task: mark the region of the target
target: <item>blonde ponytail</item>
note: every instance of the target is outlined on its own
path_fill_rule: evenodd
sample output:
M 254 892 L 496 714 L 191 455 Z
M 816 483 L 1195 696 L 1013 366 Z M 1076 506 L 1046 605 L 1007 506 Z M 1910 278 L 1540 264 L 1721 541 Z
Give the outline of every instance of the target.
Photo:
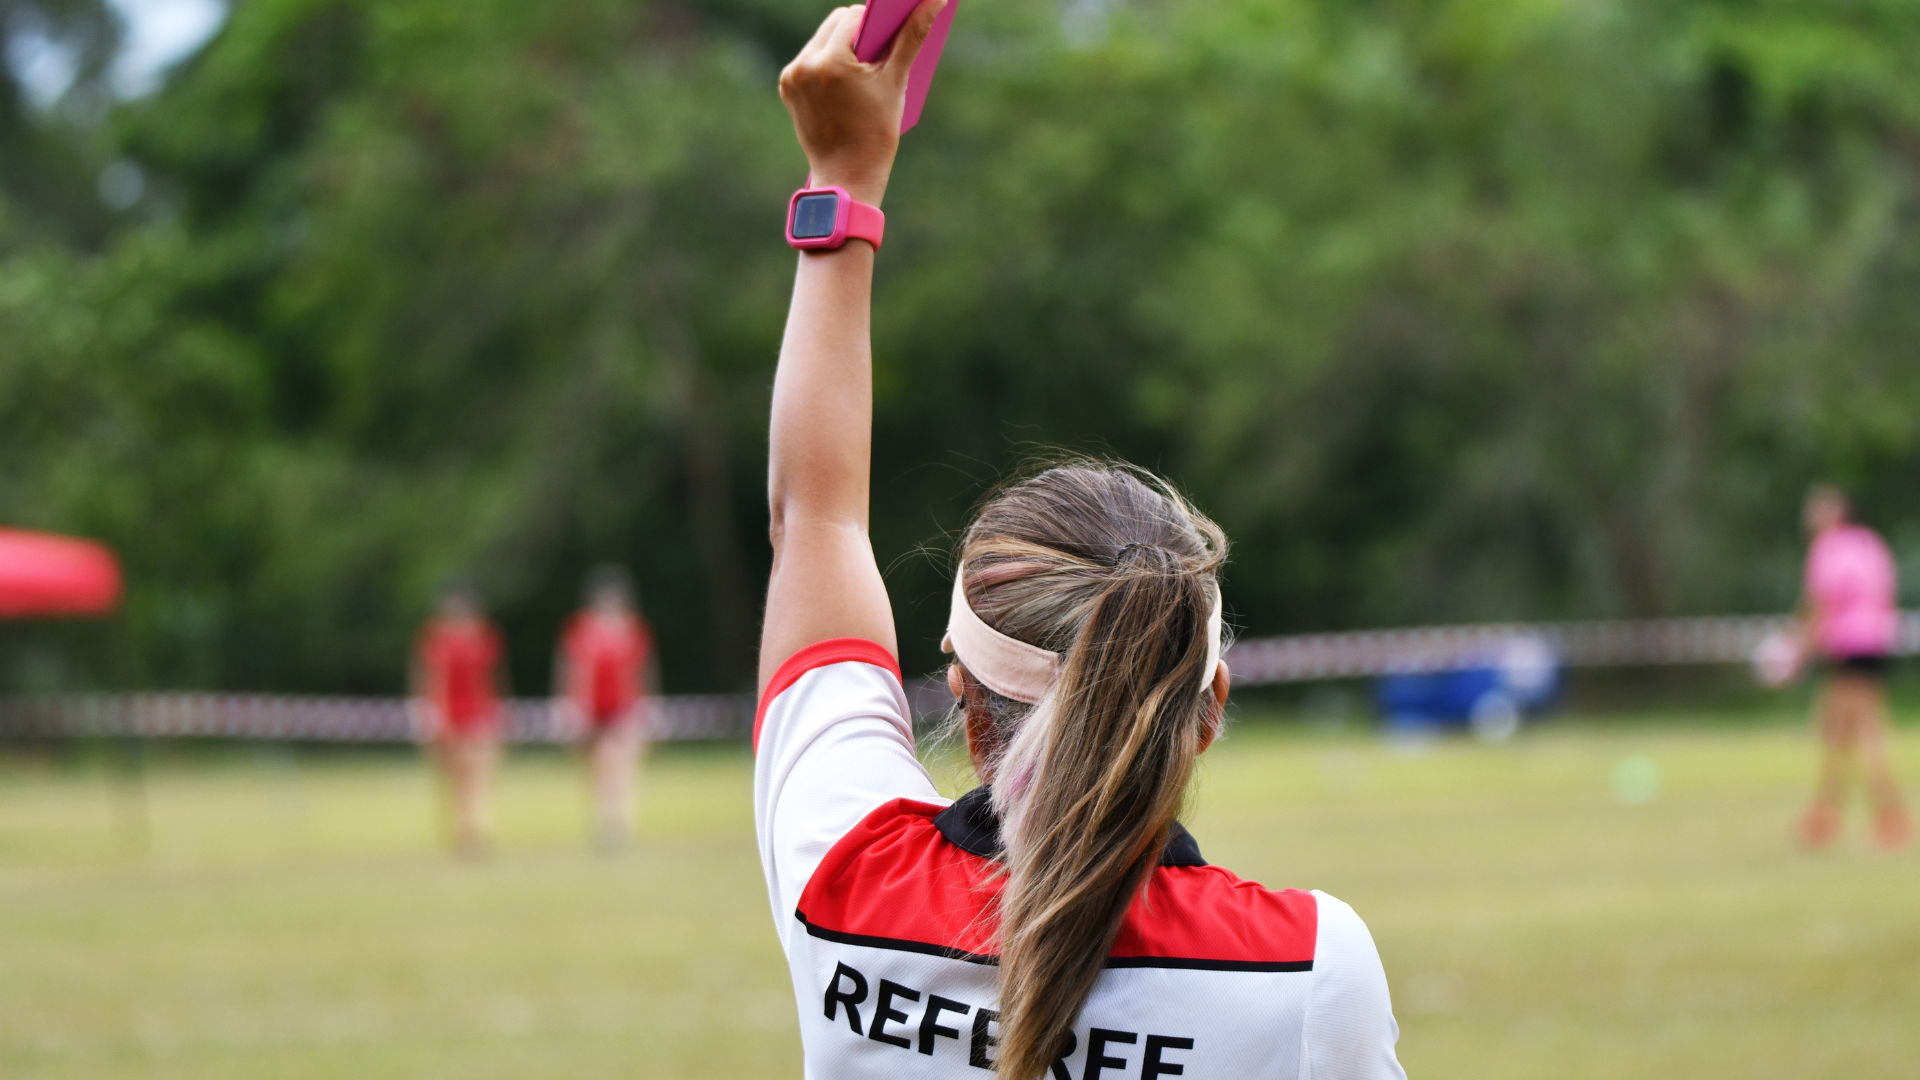
M 1000 494 L 985 507 L 963 541 L 964 589 L 972 610 L 1002 634 L 1063 654 L 1062 674 L 1047 696 L 1031 707 L 999 697 L 961 669 L 969 725 L 981 725 L 1005 847 L 1006 881 L 999 912 L 1001 1028 L 997 1066 L 1002 1080 L 1035 1080 L 1058 1057 L 1104 963 L 1120 922 L 1167 842 L 1201 747 L 1217 717 L 1207 667 L 1209 630 L 1226 545 L 1223 533 L 1158 479 L 1118 466 L 1084 463 L 1055 467 Z

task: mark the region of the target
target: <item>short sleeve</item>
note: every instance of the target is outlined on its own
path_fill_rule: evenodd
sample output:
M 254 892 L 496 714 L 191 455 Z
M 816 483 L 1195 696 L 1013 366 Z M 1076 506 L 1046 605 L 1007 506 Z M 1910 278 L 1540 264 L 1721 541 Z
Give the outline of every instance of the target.
M 1898 608 L 1898 564 L 1885 540 L 1876 533 L 1869 531 L 1875 575 L 1876 601 L 1889 608 Z
M 910 712 L 896 663 L 883 647 L 862 639 L 836 639 L 810 645 L 785 662 L 768 685 L 755 724 L 755 813 L 760 852 L 774 919 L 784 942 L 797 901 L 811 875 L 833 845 L 875 808 L 900 797 L 941 803 L 930 777 L 915 755 Z
M 1302 1039 L 1302 1080 L 1406 1080 L 1395 1053 L 1398 1031 L 1382 963 L 1367 927 L 1349 905 L 1316 890 L 1319 912 L 1313 974 Z

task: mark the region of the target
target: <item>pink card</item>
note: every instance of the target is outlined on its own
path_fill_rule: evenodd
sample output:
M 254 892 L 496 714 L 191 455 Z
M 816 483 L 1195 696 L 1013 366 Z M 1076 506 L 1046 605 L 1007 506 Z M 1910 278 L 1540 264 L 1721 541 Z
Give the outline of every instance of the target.
M 910 72 L 901 129 L 903 134 L 918 122 L 949 32 L 958 0 L 950 0 L 936 18 L 928 37 Z M 862 26 L 853 47 L 857 58 L 870 64 L 882 55 L 922 0 L 868 0 Z

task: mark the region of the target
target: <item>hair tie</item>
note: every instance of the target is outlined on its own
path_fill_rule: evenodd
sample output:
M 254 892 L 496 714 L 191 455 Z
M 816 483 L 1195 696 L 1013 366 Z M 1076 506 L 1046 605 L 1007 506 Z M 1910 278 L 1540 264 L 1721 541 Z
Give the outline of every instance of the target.
M 1119 569 L 1129 553 L 1136 550 L 1156 552 L 1171 556 L 1171 554 L 1155 544 L 1140 542 L 1132 542 L 1120 547 L 1113 556 L 1112 565 L 1113 569 Z M 1178 557 L 1173 555 L 1174 561 L 1178 562 Z M 1164 566 L 1159 568 L 1164 570 Z

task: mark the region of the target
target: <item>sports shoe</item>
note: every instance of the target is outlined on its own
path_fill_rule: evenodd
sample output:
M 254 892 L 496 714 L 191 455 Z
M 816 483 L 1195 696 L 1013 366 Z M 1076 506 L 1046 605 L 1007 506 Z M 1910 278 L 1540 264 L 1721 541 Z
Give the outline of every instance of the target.
M 630 839 L 628 830 L 618 822 L 600 821 L 595 826 L 593 833 L 593 848 L 602 856 L 611 857 L 618 856 L 627 849 Z
M 1911 821 L 1904 809 L 1898 806 L 1891 806 L 1881 809 L 1875 816 L 1873 831 L 1876 842 L 1882 849 L 1889 851 L 1901 850 L 1910 842 L 1912 831 Z
M 1838 808 L 1821 803 L 1810 807 L 1800 822 L 1799 833 L 1802 844 L 1811 851 L 1826 848 L 1837 838 L 1841 824 L 1841 817 Z

